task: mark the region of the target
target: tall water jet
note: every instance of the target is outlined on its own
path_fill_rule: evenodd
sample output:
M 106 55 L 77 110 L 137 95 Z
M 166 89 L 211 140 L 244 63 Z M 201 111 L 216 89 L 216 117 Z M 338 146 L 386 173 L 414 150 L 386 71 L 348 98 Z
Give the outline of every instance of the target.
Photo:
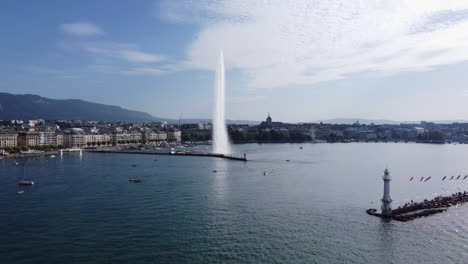
M 225 77 L 224 60 L 223 53 L 224 52 L 220 51 L 219 60 L 216 70 L 216 75 L 214 87 L 214 99 L 213 132 L 213 152 L 221 154 L 230 154 L 230 149 L 227 130 L 225 120 Z

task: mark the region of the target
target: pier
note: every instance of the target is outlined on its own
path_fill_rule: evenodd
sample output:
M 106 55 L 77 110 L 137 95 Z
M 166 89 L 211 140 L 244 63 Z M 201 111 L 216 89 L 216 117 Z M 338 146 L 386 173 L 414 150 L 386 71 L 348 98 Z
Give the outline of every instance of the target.
M 104 153 L 127 154 L 135 154 L 154 155 L 177 156 L 186 156 L 207 157 L 211 157 L 240 161 L 247 161 L 246 155 L 240 156 L 229 155 L 213 153 L 187 152 L 189 151 L 173 152 L 165 152 L 137 151 L 123 150 L 125 151 L 115 150 L 87 150 L 88 152 L 97 153 Z
M 366 210 L 367 214 L 379 217 L 386 219 L 390 219 L 404 222 L 427 216 L 444 212 L 450 207 L 455 205 L 462 204 L 468 202 L 468 193 L 465 191 L 455 193 L 449 196 L 438 196 L 431 200 L 426 199 L 421 202 L 414 202 L 412 201 L 404 204 L 404 205 L 392 210 L 390 214 L 386 215 L 377 212 L 377 209 L 370 209 Z
M 468 202 L 468 195 L 467 191 L 455 193 L 449 196 L 438 196 L 431 200 L 426 199 L 421 202 L 415 202 L 411 201 L 395 209 L 391 208 L 392 199 L 390 197 L 390 185 L 391 179 L 389 170 L 386 168 L 382 177 L 384 184 L 384 190 L 380 214 L 377 209 L 372 208 L 365 210 L 367 214 L 383 218 L 383 219 L 400 221 L 405 222 L 419 218 L 428 216 L 444 212 L 451 206 L 461 204 Z

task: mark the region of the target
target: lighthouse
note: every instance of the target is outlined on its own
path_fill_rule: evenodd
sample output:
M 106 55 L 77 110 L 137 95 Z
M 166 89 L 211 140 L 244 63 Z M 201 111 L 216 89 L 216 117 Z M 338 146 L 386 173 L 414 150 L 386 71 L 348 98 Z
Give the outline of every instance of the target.
M 390 217 L 392 213 L 391 204 L 392 200 L 390 197 L 390 183 L 391 179 L 390 174 L 387 168 L 386 168 L 384 172 L 384 174 L 382 178 L 384 183 L 384 192 L 382 200 L 381 198 L 382 204 L 381 208 L 382 212 L 383 217 Z

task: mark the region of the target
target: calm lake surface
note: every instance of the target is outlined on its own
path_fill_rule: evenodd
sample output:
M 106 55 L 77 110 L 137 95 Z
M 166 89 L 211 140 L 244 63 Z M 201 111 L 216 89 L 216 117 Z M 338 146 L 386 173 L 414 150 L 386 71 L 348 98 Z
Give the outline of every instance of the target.
M 201 157 L 178 157 L 164 156 L 84 153 L 81 159 L 76 152 L 59 157 L 18 160 L 19 166 L 12 160 L 0 160 L 0 263 L 465 263 L 468 258 L 468 204 L 451 208 L 445 213 L 404 223 L 392 221 L 386 222 L 365 213 L 366 208 L 379 208 L 383 190 L 382 174 L 387 165 L 392 176 L 391 195 L 394 200 L 393 207 L 411 200 L 419 201 L 423 199 L 468 189 L 468 180 L 441 181 L 443 176 L 468 175 L 468 145 L 439 145 L 392 143 L 351 143 L 347 144 L 250 144 L 233 146 L 233 151 L 240 154 L 245 152 L 251 161 L 243 162 Z M 33 187 L 18 187 L 17 182 L 25 177 L 36 182 Z M 127 180 L 132 177 L 139 177 L 143 183 L 132 183 Z M 433 176 L 428 182 L 418 182 L 421 176 Z M 19 189 L 26 191 L 23 195 L 15 195 Z M 409 182 L 411 175 L 416 179 Z

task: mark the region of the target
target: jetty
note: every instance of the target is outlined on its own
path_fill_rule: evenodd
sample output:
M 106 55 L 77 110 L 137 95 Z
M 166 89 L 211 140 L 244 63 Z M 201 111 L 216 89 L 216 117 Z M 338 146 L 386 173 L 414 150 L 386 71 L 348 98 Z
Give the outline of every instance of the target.
M 405 222 L 419 218 L 428 216 L 444 212 L 450 207 L 456 205 L 468 202 L 468 195 L 467 191 L 455 193 L 449 196 L 438 196 L 431 200 L 426 199 L 421 202 L 415 202 L 411 201 L 395 209 L 391 207 L 392 200 L 390 196 L 390 183 L 392 179 L 388 168 L 386 168 L 382 177 L 384 184 L 384 193 L 382 198 L 381 213 L 377 209 L 371 208 L 366 210 L 367 214 L 389 220 L 393 220 Z
M 103 153 L 126 154 L 133 154 L 154 155 L 177 156 L 183 156 L 206 157 L 212 157 L 231 160 L 240 161 L 247 161 L 246 154 L 242 156 L 238 156 L 222 154 L 212 153 L 204 153 L 192 151 L 186 151 L 164 152 L 148 151 L 128 150 L 86 150 L 87 152 L 98 153 Z
M 405 222 L 419 218 L 428 216 L 444 212 L 450 207 L 468 202 L 468 194 L 465 190 L 464 192 L 458 192 L 448 196 L 438 196 L 431 200 L 426 199 L 421 202 L 414 202 L 412 201 L 404 204 L 404 205 L 392 210 L 389 214 L 378 213 L 377 209 L 367 209 L 366 212 L 367 214 L 391 220 L 395 220 Z

